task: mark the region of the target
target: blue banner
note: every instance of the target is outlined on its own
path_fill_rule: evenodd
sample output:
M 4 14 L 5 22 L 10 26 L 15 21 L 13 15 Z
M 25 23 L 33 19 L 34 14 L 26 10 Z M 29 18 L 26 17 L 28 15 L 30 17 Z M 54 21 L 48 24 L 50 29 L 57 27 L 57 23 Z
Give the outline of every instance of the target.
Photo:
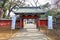
M 53 23 L 52 16 L 48 16 L 48 29 L 53 29 Z
M 16 20 L 16 16 L 13 16 L 12 19 L 12 24 L 11 29 L 15 29 Z

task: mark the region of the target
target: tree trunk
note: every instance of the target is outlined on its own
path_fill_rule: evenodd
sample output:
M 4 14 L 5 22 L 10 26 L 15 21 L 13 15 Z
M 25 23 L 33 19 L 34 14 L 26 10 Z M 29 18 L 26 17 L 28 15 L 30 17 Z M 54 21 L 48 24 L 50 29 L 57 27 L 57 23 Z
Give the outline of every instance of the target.
M 3 13 L 4 13 L 2 8 L 0 8 L 0 19 L 4 18 L 3 17 Z

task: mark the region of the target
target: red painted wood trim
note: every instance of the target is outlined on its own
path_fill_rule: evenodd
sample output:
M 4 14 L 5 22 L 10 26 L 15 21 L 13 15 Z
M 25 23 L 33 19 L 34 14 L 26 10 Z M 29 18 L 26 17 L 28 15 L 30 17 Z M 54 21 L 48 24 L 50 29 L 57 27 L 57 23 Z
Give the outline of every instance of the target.
M 20 29 L 22 26 L 22 20 L 20 20 Z
M 13 21 L 9 20 L 0 20 L 0 27 L 11 27 L 11 22 Z M 47 27 L 48 25 L 48 20 L 41 20 L 37 22 L 40 22 L 40 24 L 38 23 L 35 24 L 40 25 L 40 27 L 42 27 L 46 25 Z M 23 27 L 23 20 L 17 20 L 16 23 L 16 27 L 18 26 L 20 27 L 18 28 Z
M 23 19 L 27 18 L 30 19 L 28 18 L 34 19 L 35 18 L 36 20 L 37 16 L 36 15 L 34 16 L 27 16 L 23 15 L 22 17 Z

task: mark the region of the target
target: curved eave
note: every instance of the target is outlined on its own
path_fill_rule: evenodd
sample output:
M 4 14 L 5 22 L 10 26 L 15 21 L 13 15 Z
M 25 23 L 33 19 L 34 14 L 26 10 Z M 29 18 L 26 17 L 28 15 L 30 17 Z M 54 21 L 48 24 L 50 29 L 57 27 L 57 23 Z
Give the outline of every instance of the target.
M 15 10 L 14 13 L 17 14 L 44 14 L 48 11 L 46 10 L 40 9 L 40 7 L 21 7 L 13 9 Z
M 46 13 L 44 13 L 14 13 L 17 15 L 42 15 Z

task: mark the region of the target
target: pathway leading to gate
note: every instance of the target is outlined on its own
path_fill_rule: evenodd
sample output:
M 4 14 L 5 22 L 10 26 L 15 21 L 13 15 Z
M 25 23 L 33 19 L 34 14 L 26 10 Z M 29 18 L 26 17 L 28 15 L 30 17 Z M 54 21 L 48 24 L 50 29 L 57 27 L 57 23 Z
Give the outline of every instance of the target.
M 39 29 L 21 29 L 23 30 L 18 30 L 20 31 L 16 33 L 8 40 L 51 40 L 49 37 L 42 33 L 37 30 Z

